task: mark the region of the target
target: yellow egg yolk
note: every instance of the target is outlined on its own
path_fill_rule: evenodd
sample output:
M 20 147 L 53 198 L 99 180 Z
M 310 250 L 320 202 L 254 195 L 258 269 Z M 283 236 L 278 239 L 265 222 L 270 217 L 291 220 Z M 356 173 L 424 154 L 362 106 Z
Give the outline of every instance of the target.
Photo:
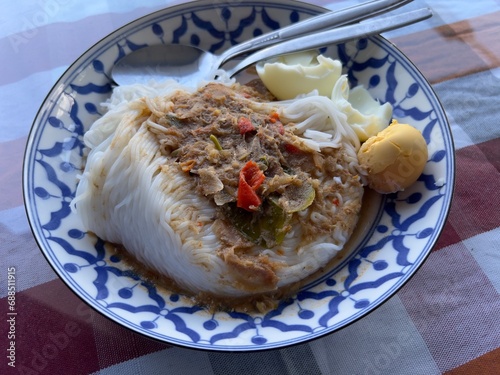
M 391 124 L 376 135 L 371 137 L 363 144 L 358 152 L 358 158 L 360 165 L 368 174 L 367 178 L 369 187 L 380 193 L 391 193 L 403 190 L 407 188 L 415 182 L 422 173 L 427 161 L 428 155 L 427 144 L 420 131 L 407 124 L 401 124 L 394 120 Z

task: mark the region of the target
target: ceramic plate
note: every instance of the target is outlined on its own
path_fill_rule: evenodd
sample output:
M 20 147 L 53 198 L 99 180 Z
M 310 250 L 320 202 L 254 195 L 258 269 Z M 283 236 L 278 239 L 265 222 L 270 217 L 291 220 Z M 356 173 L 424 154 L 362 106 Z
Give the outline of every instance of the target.
M 429 159 L 421 177 L 411 188 L 401 193 L 384 196 L 368 193 L 361 223 L 343 257 L 327 272 L 309 281 L 294 298 L 282 303 L 274 310 L 264 314 L 233 312 L 210 313 L 181 295 L 162 290 L 133 271 L 100 240 L 86 233 L 77 215 L 70 210 L 70 203 L 75 193 L 77 178 L 83 167 L 83 134 L 102 113 L 101 103 L 111 95 L 110 69 L 120 57 L 146 45 L 173 42 L 194 44 L 218 53 L 232 45 L 257 35 L 324 11 L 316 6 L 287 0 L 251 1 L 230 3 L 209 1 L 191 2 L 160 11 L 139 19 L 110 34 L 83 54 L 62 76 L 48 95 L 35 119 L 26 150 L 24 169 L 24 192 L 27 211 L 32 230 L 42 252 L 61 279 L 83 300 L 96 310 L 120 324 L 146 336 L 183 347 L 221 351 L 250 351 L 279 348 L 317 338 L 342 328 L 369 313 L 393 295 L 413 275 L 429 254 L 445 223 L 451 200 L 454 181 L 454 151 L 449 126 L 437 97 L 424 77 L 396 47 L 382 37 L 372 37 L 325 48 L 322 53 L 341 60 L 352 86 L 362 84 L 381 102 L 391 102 L 394 108 L 394 117 L 421 130 L 428 144 Z

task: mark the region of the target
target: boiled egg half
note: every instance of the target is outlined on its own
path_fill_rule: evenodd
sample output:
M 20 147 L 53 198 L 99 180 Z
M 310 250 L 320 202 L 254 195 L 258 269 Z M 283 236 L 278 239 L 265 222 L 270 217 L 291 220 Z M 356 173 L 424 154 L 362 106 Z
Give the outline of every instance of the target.
M 406 189 L 416 181 L 422 173 L 427 162 L 428 156 L 428 151 L 427 144 L 421 132 L 410 125 L 399 123 L 394 119 L 389 126 L 376 135 L 369 138 L 360 148 L 358 152 L 358 160 L 361 166 L 367 173 L 368 186 L 378 192 L 383 194 L 392 193 Z
M 306 94 L 316 90 L 321 95 L 330 97 L 333 88 L 340 76 L 342 71 L 342 66 L 340 61 L 329 58 L 322 55 L 318 55 L 315 51 L 307 51 L 279 56 L 275 58 L 259 62 L 256 66 L 257 73 L 268 90 L 279 100 L 286 100 L 295 98 L 301 94 Z

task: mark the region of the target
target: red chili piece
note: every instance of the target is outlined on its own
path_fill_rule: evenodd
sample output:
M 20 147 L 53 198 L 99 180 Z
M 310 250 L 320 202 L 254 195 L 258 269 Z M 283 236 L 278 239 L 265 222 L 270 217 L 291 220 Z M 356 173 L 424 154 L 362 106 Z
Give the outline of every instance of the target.
M 260 206 L 262 202 L 261 198 L 257 195 L 256 191 L 261 185 L 265 179 L 265 175 L 254 161 L 248 161 L 242 169 L 241 169 L 239 177 L 239 182 L 237 196 L 237 206 L 248 211 L 255 211 Z
M 241 117 L 238 121 L 238 125 L 240 132 L 241 135 L 245 134 L 249 132 L 255 131 L 255 127 L 252 123 L 250 119 L 243 117 Z
M 270 115 L 270 121 L 271 123 L 275 123 L 280 120 L 279 114 L 276 112 L 272 112 Z
M 296 147 L 295 145 L 289 144 L 288 143 L 284 145 L 285 150 L 289 153 L 291 154 L 295 154 L 300 153 L 302 152 L 300 148 Z
M 271 125 L 270 128 L 282 135 L 285 133 L 285 130 L 283 125 L 280 120 L 279 114 L 276 112 L 272 112 L 269 117 L 269 121 Z

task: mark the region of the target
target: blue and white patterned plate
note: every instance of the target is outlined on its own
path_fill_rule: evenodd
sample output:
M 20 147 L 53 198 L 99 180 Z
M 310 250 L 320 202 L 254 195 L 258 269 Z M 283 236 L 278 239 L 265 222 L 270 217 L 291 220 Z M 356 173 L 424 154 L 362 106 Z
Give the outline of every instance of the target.
M 420 179 L 407 191 L 382 197 L 369 193 L 359 231 L 355 234 L 349 251 L 331 270 L 308 282 L 293 299 L 281 303 L 278 308 L 265 314 L 210 312 L 195 305 L 187 298 L 161 289 L 131 270 L 98 239 L 86 233 L 78 216 L 70 210 L 70 202 L 74 196 L 78 175 L 83 167 L 83 134 L 102 113 L 101 105 L 110 95 L 112 86 L 109 76 L 111 66 L 122 56 L 146 45 L 172 42 L 191 43 L 218 53 L 233 44 L 324 11 L 313 5 L 287 0 L 224 2 L 208 0 L 188 3 L 163 10 L 139 19 L 112 33 L 87 51 L 64 73 L 45 100 L 34 122 L 27 146 L 24 169 L 24 192 L 27 211 L 34 235 L 44 255 L 62 280 L 80 297 L 99 312 L 126 327 L 152 338 L 185 347 L 221 351 L 250 351 L 283 347 L 313 339 L 335 331 L 364 316 L 387 300 L 413 275 L 429 254 L 443 227 L 450 206 L 454 181 L 454 153 L 450 129 L 439 101 L 427 81 L 405 56 L 381 36 L 327 47 L 323 52 L 342 61 L 352 85 L 363 84 L 380 101 L 393 103 L 395 119 L 409 123 L 422 131 L 429 148 L 429 160 Z

